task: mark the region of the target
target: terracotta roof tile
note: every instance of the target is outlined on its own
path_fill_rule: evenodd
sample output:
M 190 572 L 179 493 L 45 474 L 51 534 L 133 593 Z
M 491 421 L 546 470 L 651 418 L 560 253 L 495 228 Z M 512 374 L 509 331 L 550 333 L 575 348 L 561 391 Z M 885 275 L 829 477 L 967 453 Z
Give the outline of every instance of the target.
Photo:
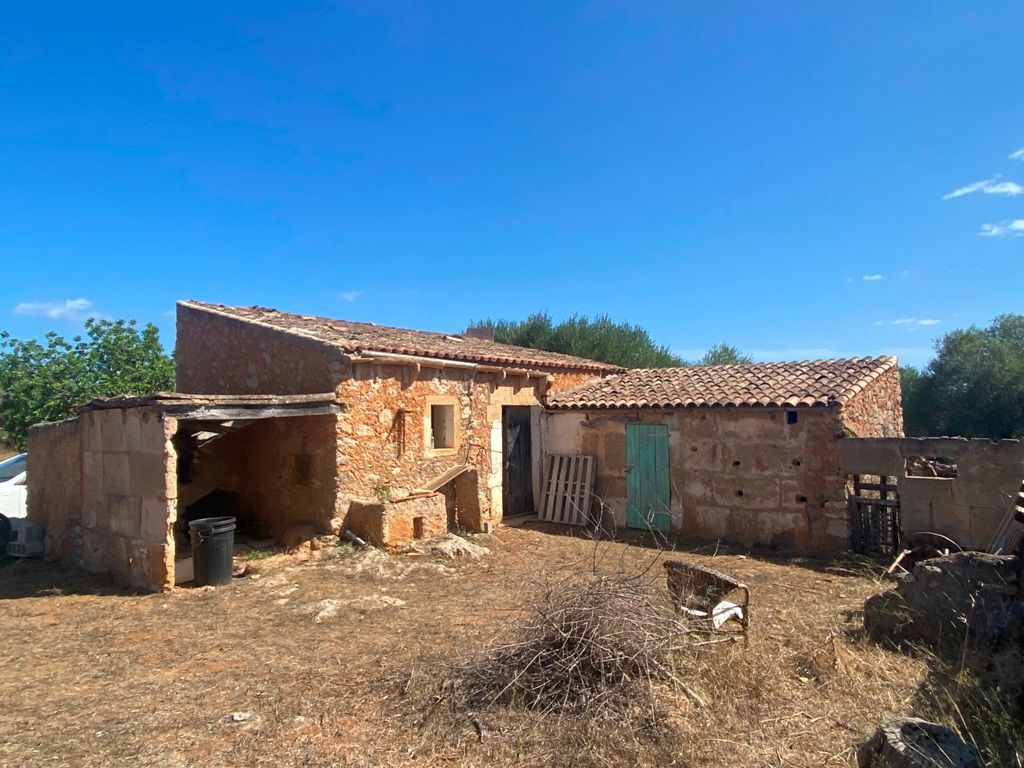
M 701 407 L 821 407 L 845 403 L 882 374 L 898 365 L 895 357 L 864 358 L 741 365 L 701 366 L 655 369 L 635 369 L 560 392 L 549 399 L 547 406 L 558 409 L 583 409 Z
M 527 367 L 533 369 L 561 371 L 589 371 L 597 375 L 624 370 L 616 366 L 568 355 L 519 347 L 465 336 L 407 329 L 283 312 L 258 306 L 236 307 L 193 301 L 181 301 L 181 305 L 261 324 L 323 342 L 350 354 L 357 354 L 367 351 L 507 366 Z

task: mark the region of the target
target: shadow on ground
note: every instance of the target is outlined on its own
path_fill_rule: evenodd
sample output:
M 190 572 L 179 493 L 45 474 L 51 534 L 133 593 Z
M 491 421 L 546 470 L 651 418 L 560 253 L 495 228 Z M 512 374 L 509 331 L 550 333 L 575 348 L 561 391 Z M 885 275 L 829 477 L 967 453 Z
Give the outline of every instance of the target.
M 138 591 L 115 583 L 109 575 L 89 573 L 83 570 L 58 563 L 32 558 L 14 558 L 6 556 L 0 559 L 0 600 L 41 597 L 51 595 L 113 595 L 122 596 L 142 594 Z

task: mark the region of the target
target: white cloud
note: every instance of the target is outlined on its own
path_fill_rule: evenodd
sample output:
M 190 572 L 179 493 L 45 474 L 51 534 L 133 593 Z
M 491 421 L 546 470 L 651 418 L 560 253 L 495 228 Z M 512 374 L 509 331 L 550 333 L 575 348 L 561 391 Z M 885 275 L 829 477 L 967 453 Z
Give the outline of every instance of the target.
M 984 237 L 996 237 L 1019 236 L 1024 235 L 1024 219 L 1014 219 L 1012 220 L 1006 220 L 996 223 L 988 223 L 982 224 L 978 234 Z
M 863 275 L 862 280 L 865 281 L 879 281 L 884 279 L 884 275 L 877 273 L 867 274 Z
M 80 321 L 97 314 L 89 311 L 93 306 L 93 301 L 83 298 L 52 302 L 23 302 L 17 305 L 13 310 L 15 314 L 33 316 L 39 316 L 51 319 L 71 321 Z
M 939 320 L 932 318 L 901 318 L 893 320 L 879 320 L 874 323 L 875 326 L 933 326 L 939 324 Z
M 357 300 L 363 295 L 364 291 L 354 290 L 347 290 L 349 291 L 344 291 L 339 294 L 339 298 L 347 302 L 352 302 Z
M 1024 161 L 1024 146 L 1014 152 L 1009 156 L 1009 159 L 1020 160 Z
M 991 194 L 1009 196 L 1016 196 L 1024 192 L 1024 187 L 1014 182 L 1008 181 L 1000 182 L 1001 175 L 997 175 L 988 179 L 971 183 L 943 196 L 942 200 L 953 199 L 980 191 L 986 194 Z

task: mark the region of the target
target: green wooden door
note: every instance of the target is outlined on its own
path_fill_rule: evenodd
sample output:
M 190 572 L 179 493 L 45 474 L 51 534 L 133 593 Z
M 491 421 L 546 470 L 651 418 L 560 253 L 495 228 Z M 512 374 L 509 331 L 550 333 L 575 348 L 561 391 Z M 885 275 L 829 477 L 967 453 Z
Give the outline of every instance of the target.
M 629 423 L 627 427 L 627 486 L 628 502 L 627 523 L 628 527 L 666 531 L 671 527 L 668 454 L 668 427 L 663 424 L 641 424 Z

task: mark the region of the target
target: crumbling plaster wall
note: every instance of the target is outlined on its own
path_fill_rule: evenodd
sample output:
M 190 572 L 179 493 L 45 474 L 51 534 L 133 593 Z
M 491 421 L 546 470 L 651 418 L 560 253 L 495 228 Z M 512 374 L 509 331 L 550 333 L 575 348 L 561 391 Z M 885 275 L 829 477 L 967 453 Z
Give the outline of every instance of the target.
M 237 494 L 242 505 L 253 517 L 239 524 L 255 524 L 262 535 L 280 539 L 288 528 L 297 524 L 310 524 L 316 532 L 329 533 L 335 510 L 335 483 L 337 416 L 296 416 L 264 419 L 226 433 L 196 450 L 186 476 L 189 480 L 180 484 L 179 501 L 182 516 L 188 506 L 217 489 Z
M 481 530 L 485 521 L 499 522 L 502 514 L 503 470 L 502 406 L 509 405 L 535 406 L 532 434 L 535 487 L 535 499 L 539 492 L 542 452 L 540 422 L 540 402 L 545 380 L 536 377 L 510 376 L 458 368 L 432 369 L 397 364 L 375 365 L 353 365 L 336 390 L 338 399 L 348 407 L 338 418 L 338 516 L 344 519 L 350 499 L 370 500 L 386 495 L 401 496 L 456 465 L 467 464 L 475 471 L 476 505 L 465 505 L 460 523 L 473 530 Z M 429 446 L 429 417 L 431 404 L 454 404 L 459 445 L 453 450 L 434 450 Z M 463 475 L 458 486 L 464 490 L 468 482 Z M 554 374 L 556 386 L 562 375 Z
M 81 550 L 80 516 L 82 503 L 82 462 L 80 425 L 77 417 L 59 422 L 36 425 L 29 430 L 27 468 L 27 516 L 30 522 L 45 529 L 46 556 L 62 559 L 75 557 Z
M 627 492 L 626 423 L 666 423 L 669 433 L 670 493 L 674 530 L 699 539 L 729 539 L 748 545 L 778 546 L 809 552 L 835 552 L 848 547 L 849 522 L 845 499 L 845 479 L 839 471 L 837 439 L 842 427 L 837 409 L 797 409 L 797 424 L 788 424 L 785 409 L 685 409 L 618 411 L 551 411 L 546 414 L 544 443 L 548 452 L 587 453 L 597 456 L 596 493 L 607 503 L 618 526 L 626 524 Z
M 950 537 L 966 548 L 986 549 L 1003 518 L 1008 514 L 1013 499 L 1024 478 L 1024 441 L 944 438 L 852 438 L 841 441 L 840 461 L 844 474 L 895 475 L 900 500 L 902 528 L 904 532 L 933 531 Z M 914 456 L 946 457 L 958 464 L 957 478 L 907 477 L 906 459 Z
M 174 548 L 171 528 L 175 518 L 177 499 L 176 463 L 172 439 L 177 427 L 176 420 L 163 415 L 157 407 L 90 410 L 80 416 L 83 499 L 81 517 L 82 548 L 79 563 L 89 571 L 109 572 L 131 584 L 153 590 L 170 589 L 173 585 L 173 564 Z
M 224 315 L 179 304 L 177 308 L 176 374 L 178 391 L 188 393 L 217 394 L 312 394 L 332 391 L 340 377 L 342 356 L 339 351 L 317 340 Z
M 855 437 L 902 437 L 904 433 L 900 376 L 898 367 L 893 367 L 875 380 L 850 401 L 842 406 L 842 415 L 844 430 L 847 435 Z

